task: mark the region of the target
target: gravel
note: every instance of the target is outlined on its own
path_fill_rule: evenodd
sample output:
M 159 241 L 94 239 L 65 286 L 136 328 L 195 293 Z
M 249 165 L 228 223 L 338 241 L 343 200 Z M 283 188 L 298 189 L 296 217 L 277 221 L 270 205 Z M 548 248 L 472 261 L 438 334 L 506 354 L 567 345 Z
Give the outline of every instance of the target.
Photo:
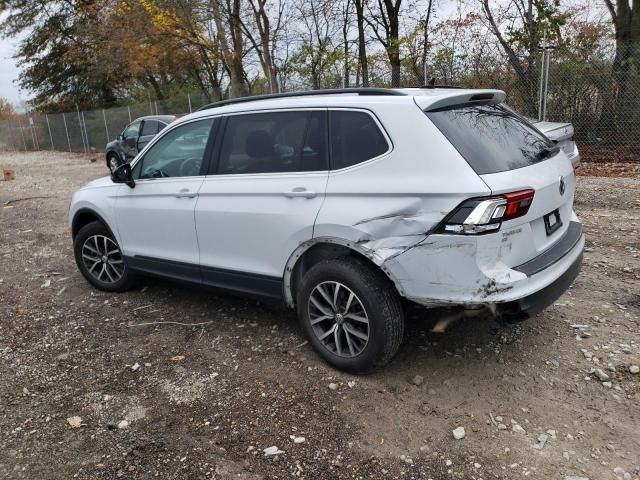
M 466 433 L 464 427 L 457 427 L 452 432 L 454 439 L 459 440 L 465 438 Z
M 630 367 L 640 365 L 640 215 L 640 179 L 579 176 L 576 209 L 583 222 L 587 240 L 582 271 L 570 290 L 536 318 L 514 325 L 501 326 L 479 318 L 454 321 L 443 334 L 431 331 L 438 318 L 451 312 L 408 308 L 405 343 L 389 367 L 371 376 L 356 377 L 335 371 L 322 362 L 305 339 L 294 314 L 262 303 L 156 280 L 125 294 L 110 294 L 92 289 L 78 272 L 73 258 L 66 217 L 71 193 L 82 184 L 107 172 L 101 162 L 90 163 L 87 156 L 44 152 L 33 154 L 0 154 L 0 166 L 16 170 L 16 180 L 0 184 L 0 433 L 0 478 L 24 479 L 203 478 L 254 480 L 301 478 L 355 479 L 360 478 L 468 478 L 595 479 L 614 478 L 613 468 L 619 466 L 635 480 L 640 420 L 636 414 L 640 391 L 639 377 Z M 464 441 L 452 437 L 452 428 L 464 425 Z M 533 450 L 543 431 L 549 436 L 541 450 Z M 510 432 L 512 418 L 528 434 Z M 599 380 L 594 369 L 601 369 L 610 380 Z M 412 380 L 422 376 L 421 389 Z M 271 447 L 282 453 L 264 454 Z M 188 325 L 153 323 L 172 321 Z M 129 428 L 117 428 L 125 420 Z

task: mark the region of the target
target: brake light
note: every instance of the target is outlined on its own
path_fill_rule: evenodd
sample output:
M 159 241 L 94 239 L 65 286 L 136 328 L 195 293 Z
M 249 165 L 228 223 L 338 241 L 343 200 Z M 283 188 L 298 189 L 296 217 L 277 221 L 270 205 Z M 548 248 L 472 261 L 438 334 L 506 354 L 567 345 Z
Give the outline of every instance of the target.
M 511 220 L 526 215 L 531 205 L 535 192 L 531 189 L 506 193 L 498 196 L 470 199 L 464 202 L 448 215 L 440 226 L 437 231 L 445 233 L 468 234 L 479 234 L 495 232 L 499 230 L 503 221 Z
M 502 195 L 507 201 L 505 212 L 502 218 L 503 221 L 520 217 L 526 215 L 532 202 L 534 195 L 534 190 L 530 189 L 509 193 L 507 193 Z

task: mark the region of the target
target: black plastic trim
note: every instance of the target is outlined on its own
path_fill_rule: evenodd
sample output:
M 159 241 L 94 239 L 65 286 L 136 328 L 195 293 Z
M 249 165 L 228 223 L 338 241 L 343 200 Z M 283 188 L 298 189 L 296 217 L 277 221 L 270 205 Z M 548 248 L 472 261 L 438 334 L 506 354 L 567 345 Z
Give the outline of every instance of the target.
M 201 283 L 201 274 L 199 266 L 187 263 L 177 262 L 142 256 L 124 256 L 127 266 L 132 270 L 146 275 L 157 276 L 174 280 L 183 281 L 193 283 Z
M 205 286 L 236 291 L 250 296 L 259 297 L 265 297 L 279 300 L 283 300 L 283 279 L 280 277 L 274 277 L 244 272 L 203 266 L 201 269 L 202 281 Z
M 105 226 L 113 238 L 117 239 L 109 225 L 100 214 L 96 213 L 94 210 L 87 208 L 80 208 L 74 215 L 72 222 L 72 239 L 75 239 L 77 232 L 77 225 L 76 223 L 79 217 L 83 214 L 89 214 L 93 216 Z
M 247 296 L 280 302 L 284 301 L 282 278 L 239 271 L 197 265 L 188 263 L 143 256 L 124 256 L 127 266 L 132 270 L 142 274 L 184 282 L 193 283 Z
M 568 229 L 562 237 L 550 248 L 536 257 L 514 268 L 514 270 L 521 272 L 528 276 L 533 275 L 549 267 L 561 259 L 573 249 L 582 236 L 582 224 L 579 222 L 570 222 Z
M 556 280 L 544 288 L 528 296 L 516 301 L 499 304 L 497 306 L 497 314 L 503 320 L 509 322 L 515 322 L 528 319 L 536 315 L 553 303 L 569 288 L 579 273 L 581 269 L 583 255 L 582 251 L 571 266 Z
M 256 101 L 283 98 L 314 96 L 337 94 L 355 94 L 365 96 L 406 96 L 405 93 L 395 90 L 383 88 L 342 88 L 340 89 L 324 89 L 296 92 L 250 96 L 223 100 L 206 105 L 197 110 L 200 111 L 230 105 Z

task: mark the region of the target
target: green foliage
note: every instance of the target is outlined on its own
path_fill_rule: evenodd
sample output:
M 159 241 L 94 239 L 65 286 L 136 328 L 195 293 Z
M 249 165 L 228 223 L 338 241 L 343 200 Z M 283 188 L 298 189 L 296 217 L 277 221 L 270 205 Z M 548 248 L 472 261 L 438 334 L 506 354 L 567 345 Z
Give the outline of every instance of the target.
M 546 31 L 547 39 L 558 41 L 560 28 L 564 26 L 570 17 L 570 11 L 560 9 L 560 0 L 533 0 L 533 17 L 530 23 L 524 23 L 517 27 L 509 26 L 507 29 L 507 41 L 515 51 L 531 51 L 536 49 L 543 39 Z

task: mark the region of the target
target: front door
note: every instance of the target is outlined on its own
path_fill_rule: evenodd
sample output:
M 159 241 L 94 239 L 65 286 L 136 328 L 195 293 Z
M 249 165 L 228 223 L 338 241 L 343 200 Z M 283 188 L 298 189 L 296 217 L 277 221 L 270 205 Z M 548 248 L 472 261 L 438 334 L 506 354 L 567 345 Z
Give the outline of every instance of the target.
M 133 174 L 136 184 L 134 188 L 123 186 L 116 201 L 115 214 L 123 253 L 132 267 L 150 273 L 155 273 L 179 279 L 199 281 L 199 253 L 194 218 L 194 210 L 204 178 L 202 174 L 203 162 L 207 155 L 211 131 L 214 124 L 214 119 L 204 119 L 182 124 L 165 133 L 134 165 Z
M 326 110 L 303 110 L 239 114 L 226 117 L 218 150 L 212 162 L 214 167 L 202 184 L 196 209 L 196 222 L 203 282 L 211 286 L 226 287 L 252 294 L 282 298 L 282 278 L 287 260 L 300 243 L 312 238 L 314 222 L 323 201 L 328 176 Z

